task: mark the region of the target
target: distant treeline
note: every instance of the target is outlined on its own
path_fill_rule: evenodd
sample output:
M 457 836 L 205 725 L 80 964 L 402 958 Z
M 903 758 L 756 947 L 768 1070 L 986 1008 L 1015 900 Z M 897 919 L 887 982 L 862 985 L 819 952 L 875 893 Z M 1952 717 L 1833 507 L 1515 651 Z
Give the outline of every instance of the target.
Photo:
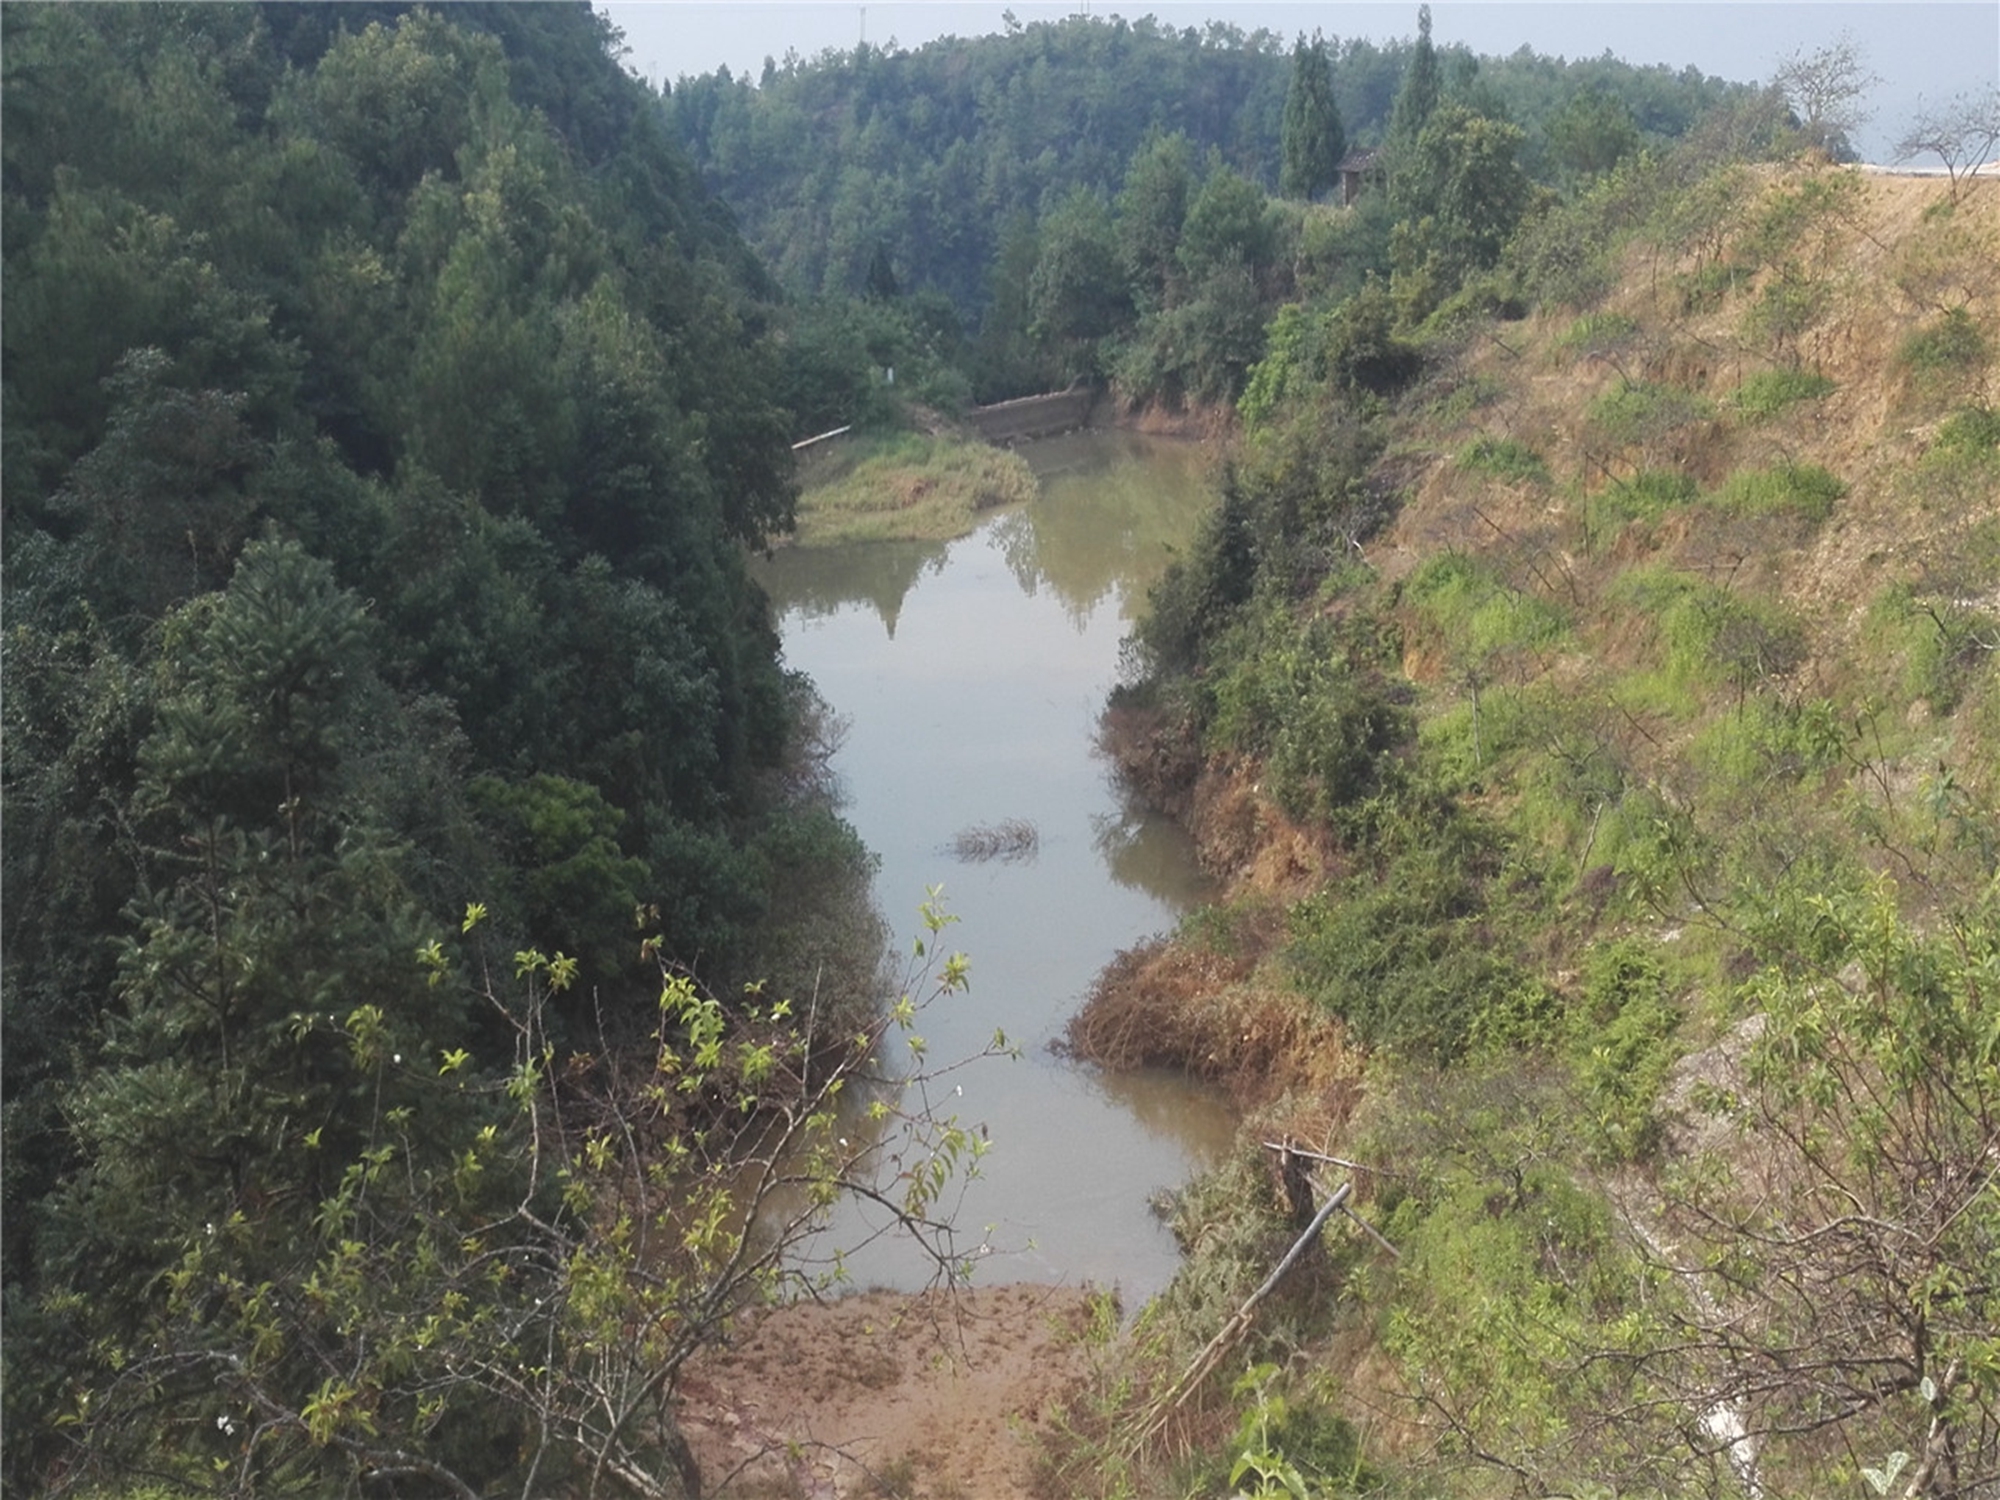
M 1538 184 L 1570 183 L 1628 152 L 1682 138 L 1705 113 L 1755 92 L 1699 73 L 1599 59 L 1565 63 L 1524 49 L 1505 59 L 1480 59 L 1461 48 L 1430 53 L 1427 19 L 1417 42 L 1298 41 L 1212 22 L 1205 30 L 1075 16 L 970 40 L 946 39 L 909 51 L 868 46 L 767 62 L 759 80 L 719 72 L 679 80 L 666 105 L 675 133 L 782 285 L 810 301 L 801 319 L 809 348 L 824 340 L 816 324 L 837 323 L 845 343 L 864 330 L 884 362 L 918 367 L 925 394 L 999 399 L 1079 374 L 1116 373 L 1137 397 L 1232 396 L 1260 345 L 1254 329 L 1297 290 L 1301 212 L 1266 216 L 1262 197 L 1283 188 L 1287 102 L 1304 50 L 1327 70 L 1343 151 L 1389 144 L 1395 103 L 1418 53 L 1427 53 L 1439 90 L 1511 130 L 1507 168 Z M 1353 275 L 1387 267 L 1387 221 L 1354 243 L 1305 245 L 1305 258 L 1346 260 Z M 851 304 L 894 292 L 904 303 L 900 332 Z M 1340 197 L 1329 169 L 1300 197 Z M 1150 315 L 1201 303 L 1163 327 L 1136 327 Z M 1125 349 L 1079 348 L 1113 333 L 1132 335 Z M 1200 242 L 1177 258 L 1184 223 Z M 937 365 L 956 370 L 966 383 L 929 373 Z
M 1213 22 L 1204 30 L 1075 16 L 974 39 L 946 39 L 907 51 L 869 46 L 767 62 L 760 79 L 727 73 L 681 78 L 671 91 L 670 117 L 689 154 L 782 283 L 805 291 L 862 291 L 879 247 L 906 288 L 942 291 L 965 314 L 976 317 L 990 299 L 990 275 L 1010 219 L 1049 213 L 1077 186 L 1107 197 L 1120 190 L 1133 159 L 1154 135 L 1181 134 L 1201 163 L 1210 155 L 1267 190 L 1278 188 L 1282 120 L 1291 71 L 1292 38 Z M 1688 68 L 1640 67 L 1609 57 L 1568 62 L 1523 49 L 1506 58 L 1479 59 L 1460 47 L 1439 50 L 1445 76 L 1477 83 L 1493 112 L 1523 128 L 1522 165 L 1536 180 L 1552 180 L 1563 171 L 1562 116 L 1580 98 L 1606 94 L 1623 106 L 1643 143 L 1682 136 L 1706 110 L 1747 90 Z M 1358 148 L 1381 144 L 1414 42 L 1325 41 L 1347 141 Z

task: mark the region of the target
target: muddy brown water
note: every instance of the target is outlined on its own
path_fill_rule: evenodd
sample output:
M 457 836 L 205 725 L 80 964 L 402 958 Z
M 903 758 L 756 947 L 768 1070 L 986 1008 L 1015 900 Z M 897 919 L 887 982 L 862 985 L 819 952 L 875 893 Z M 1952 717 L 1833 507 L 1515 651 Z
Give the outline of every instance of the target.
M 978 1050 L 999 1027 L 1023 1050 L 1018 1060 L 988 1060 L 951 1077 L 939 1092 L 965 1125 L 985 1126 L 994 1144 L 954 1214 L 968 1246 L 985 1237 L 995 1248 L 977 1278 L 1116 1285 L 1130 1308 L 1165 1285 L 1178 1252 L 1150 1201 L 1221 1157 L 1232 1139 L 1235 1118 L 1220 1098 L 1174 1073 L 1105 1074 L 1050 1052 L 1099 971 L 1120 949 L 1173 924 L 1208 892 L 1180 830 L 1124 799 L 1094 746 L 1098 716 L 1117 677 L 1121 642 L 1174 550 L 1186 547 L 1213 492 L 1207 454 L 1195 445 L 1109 430 L 1044 440 L 1020 449 L 1043 483 L 1038 500 L 988 517 L 973 535 L 948 544 L 876 544 L 780 553 L 760 570 L 779 616 L 787 664 L 808 674 L 849 727 L 834 763 L 847 797 L 844 812 L 879 859 L 877 899 L 904 947 L 920 932 L 917 909 L 935 885 L 956 921 L 944 937 L 971 960 L 971 989 L 928 1014 L 921 1028 L 933 1062 Z M 880 1238 L 847 1256 L 854 1284 L 914 1290 L 930 1278 L 932 1263 L 901 1242 Z M 1035 848 L 1025 857 L 961 860 L 953 850 L 960 833 L 1031 823 Z M 871 1216 L 848 1207 L 827 1236 L 845 1248 L 868 1240 Z

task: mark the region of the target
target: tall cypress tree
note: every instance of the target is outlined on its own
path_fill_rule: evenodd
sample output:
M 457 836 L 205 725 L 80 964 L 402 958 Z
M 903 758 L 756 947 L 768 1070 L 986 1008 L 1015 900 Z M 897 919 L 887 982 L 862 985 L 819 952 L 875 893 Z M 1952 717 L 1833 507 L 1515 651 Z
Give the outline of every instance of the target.
M 1280 190 L 1287 197 L 1312 199 L 1335 183 L 1345 147 L 1344 130 L 1333 93 L 1331 68 L 1323 40 L 1316 34 L 1309 44 L 1301 34 L 1294 48 L 1292 73 L 1283 115 Z
M 1438 104 L 1442 90 L 1440 67 L 1431 39 L 1431 14 L 1428 4 L 1420 6 L 1417 42 L 1392 110 L 1387 141 L 1398 152 L 1405 151 L 1416 139 Z

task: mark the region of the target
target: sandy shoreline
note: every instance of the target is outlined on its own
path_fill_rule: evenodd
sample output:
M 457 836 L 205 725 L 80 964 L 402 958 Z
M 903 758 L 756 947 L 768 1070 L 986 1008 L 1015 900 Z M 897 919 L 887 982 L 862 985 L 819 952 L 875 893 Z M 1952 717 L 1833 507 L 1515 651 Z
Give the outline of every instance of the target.
M 705 1495 L 754 1500 L 890 1495 L 909 1500 L 1007 1500 L 1029 1494 L 1037 1440 L 1057 1399 L 1089 1367 L 1094 1294 L 1079 1288 L 1018 1283 L 912 1295 L 874 1291 L 766 1310 L 746 1320 L 729 1347 L 707 1351 L 691 1366 L 680 1393 L 683 1425 L 702 1471 Z

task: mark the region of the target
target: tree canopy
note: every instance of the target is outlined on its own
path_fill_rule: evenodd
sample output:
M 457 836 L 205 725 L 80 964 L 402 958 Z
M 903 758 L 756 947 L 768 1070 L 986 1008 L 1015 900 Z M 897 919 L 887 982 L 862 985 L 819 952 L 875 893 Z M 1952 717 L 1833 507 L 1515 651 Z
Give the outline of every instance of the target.
M 340 1277 L 441 1288 L 399 1257 L 443 1253 L 505 1204 L 554 1211 L 520 1183 L 495 1082 L 516 1066 L 657 1032 L 658 965 L 641 940 L 728 992 L 783 947 L 774 916 L 829 869 L 853 879 L 866 864 L 851 833 L 782 771 L 806 696 L 784 673 L 743 555 L 789 525 L 794 493 L 776 335 L 788 314 L 588 6 L 9 6 L 5 15 L 5 1272 L 9 1487 L 36 1489 L 70 1457 L 161 1463 L 211 1484 L 291 1484 L 305 1472 L 394 1470 L 387 1431 L 433 1432 L 426 1464 L 515 1450 L 486 1416 L 383 1396 L 379 1368 L 340 1398 L 316 1388 L 352 1331 L 330 1310 Z M 487 990 L 425 962 L 476 902 L 495 951 L 565 951 L 587 963 L 592 988 L 548 991 L 538 1047 L 517 1058 L 518 1034 Z M 224 1417 L 307 1445 L 253 1445 L 233 1480 L 168 1433 L 186 1430 L 189 1391 L 236 1392 Z M 143 1454 L 72 1421 L 94 1395 L 132 1397 Z
M 1281 145 L 1280 189 L 1286 196 L 1313 199 L 1335 184 L 1345 149 L 1345 132 L 1333 91 L 1332 71 L 1324 42 L 1316 35 L 1309 44 L 1302 36 L 1295 45 L 1291 78 L 1286 97 Z

